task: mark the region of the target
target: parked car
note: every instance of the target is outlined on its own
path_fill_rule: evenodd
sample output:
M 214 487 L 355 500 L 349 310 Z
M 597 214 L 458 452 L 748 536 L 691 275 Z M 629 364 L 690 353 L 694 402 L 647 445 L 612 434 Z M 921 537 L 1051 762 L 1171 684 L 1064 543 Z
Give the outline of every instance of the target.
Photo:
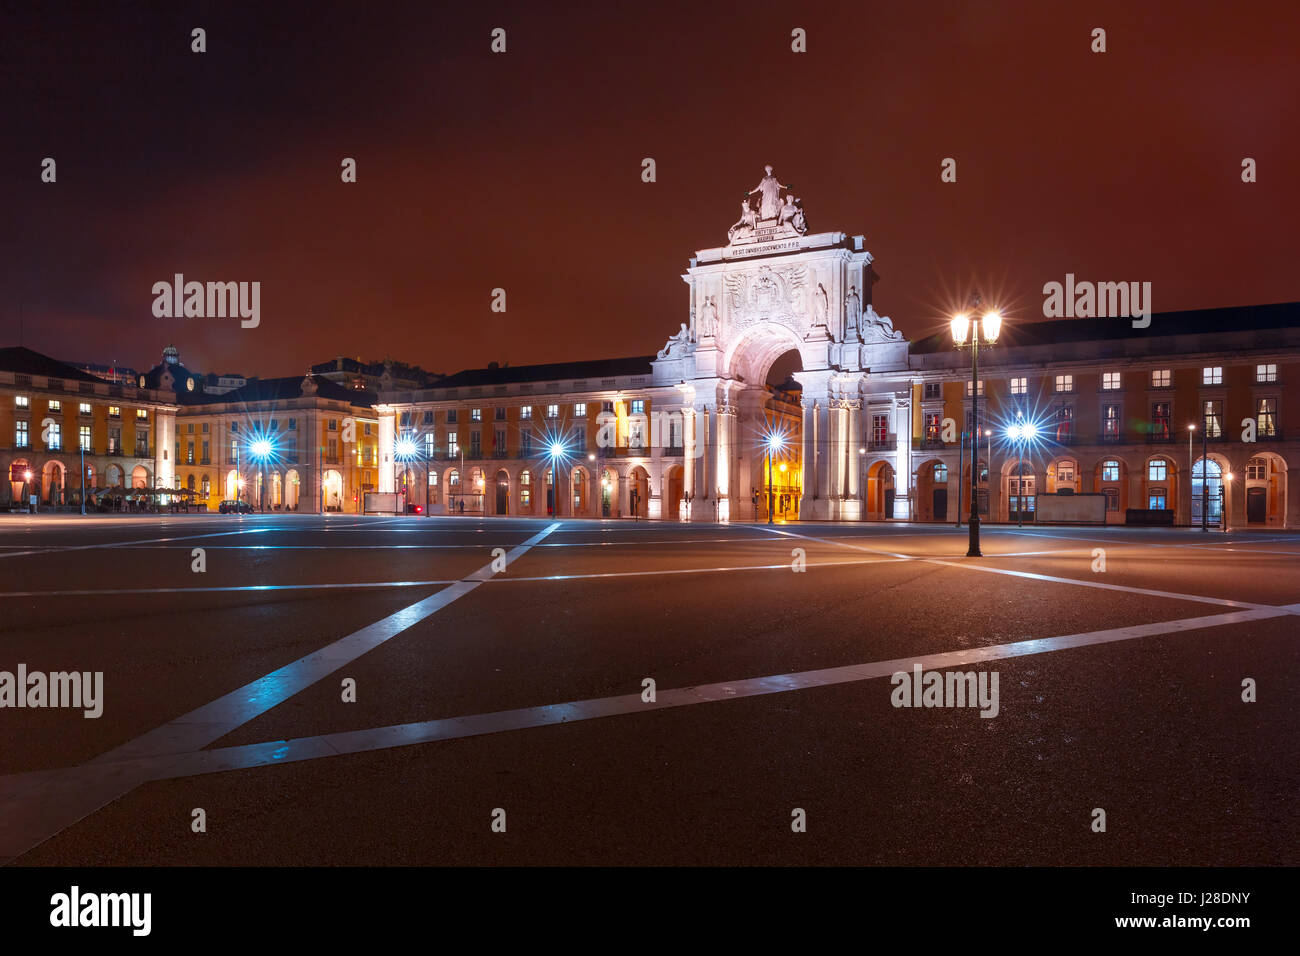
M 253 508 L 248 502 L 241 500 L 225 500 L 220 503 L 218 509 L 219 513 L 224 514 L 233 513 L 238 514 L 253 513 Z

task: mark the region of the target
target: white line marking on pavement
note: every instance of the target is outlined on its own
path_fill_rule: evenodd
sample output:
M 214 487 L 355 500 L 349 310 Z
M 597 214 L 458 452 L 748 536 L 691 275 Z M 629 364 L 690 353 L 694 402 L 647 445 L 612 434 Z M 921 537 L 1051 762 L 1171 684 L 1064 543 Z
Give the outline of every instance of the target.
M 919 562 L 1041 581 L 1116 591 L 1141 595 L 1251 609 L 1261 609 L 1274 607 L 1264 604 L 1113 584 L 1090 580 L 1069 578 L 996 567 L 970 562 L 963 562 L 931 557 L 900 555 L 896 556 Z M 776 534 L 834 544 L 839 546 L 880 553 L 890 553 L 828 539 L 797 535 L 790 532 L 773 530 Z M 996 554 L 989 554 L 987 558 L 998 558 Z
M 127 760 L 196 751 L 250 721 L 479 587 L 494 575 L 491 561 L 476 572 L 421 601 L 411 605 L 109 751 L 82 765 L 83 770 L 101 765 L 109 769 L 102 775 L 89 773 L 86 785 L 71 793 L 61 793 L 57 799 L 42 799 L 24 804 L 24 813 L 12 804 L 30 794 L 20 786 L 17 791 L 0 786 L 0 860 L 8 859 L 34 846 L 148 779 L 132 772 L 121 773 L 111 768 Z M 505 557 L 507 566 L 561 526 L 557 521 L 510 550 Z
M 1285 616 L 1288 608 L 1260 608 L 895 659 L 659 691 L 655 703 L 644 702 L 639 693 L 381 727 L 207 750 L 127 755 L 70 768 L 34 771 L 0 778 L 0 862 L 6 862 L 40 842 L 29 835 L 34 829 L 51 836 L 70 823 L 68 805 L 79 806 L 78 794 L 121 793 L 149 781 L 244 769 L 652 711 L 856 682 L 909 672 L 916 663 L 928 671 Z M 67 822 L 52 830 L 51 818 Z

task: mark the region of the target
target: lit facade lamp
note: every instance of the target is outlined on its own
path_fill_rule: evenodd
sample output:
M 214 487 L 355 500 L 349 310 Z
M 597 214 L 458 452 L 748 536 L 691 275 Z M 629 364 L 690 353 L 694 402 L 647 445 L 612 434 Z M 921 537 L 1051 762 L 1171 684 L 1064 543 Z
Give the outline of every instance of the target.
M 999 338 L 1002 320 L 998 311 L 988 311 L 976 319 L 965 313 L 954 316 L 949 324 L 955 348 L 969 348 L 972 356 L 972 451 L 968 557 L 981 557 L 979 536 L 978 491 L 977 440 L 979 432 L 978 403 L 978 351 L 981 343 L 991 347 Z M 972 298 L 972 306 L 980 305 L 981 298 L 977 295 Z

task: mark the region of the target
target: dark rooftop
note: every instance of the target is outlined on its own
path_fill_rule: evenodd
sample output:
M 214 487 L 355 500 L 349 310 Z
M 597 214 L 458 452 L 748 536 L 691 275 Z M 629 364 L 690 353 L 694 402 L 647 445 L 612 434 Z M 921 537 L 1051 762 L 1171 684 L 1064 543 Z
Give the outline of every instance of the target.
M 651 374 L 654 355 L 641 357 L 595 360 L 521 366 L 510 366 L 463 370 L 443 378 L 430 388 L 436 389 L 453 388 L 467 386 L 498 385 L 532 381 L 585 380 Z
M 1146 337 L 1186 335 L 1300 327 L 1300 302 L 1155 313 L 1150 316 L 1150 327 L 1134 328 L 1129 318 L 1088 318 L 1004 323 L 998 346 L 1021 347 Z M 951 332 L 945 330 L 911 343 L 910 352 L 918 355 L 952 350 Z
M 21 346 L 0 349 L 0 370 L 9 372 L 78 381 L 105 384 L 106 380 L 94 376 L 43 354 Z
M 192 404 L 225 404 L 229 403 L 249 405 L 271 401 L 291 401 L 302 397 L 303 376 L 289 376 L 280 378 L 254 379 L 236 389 L 220 394 L 203 394 Z M 371 406 L 377 398 L 373 392 L 346 388 L 334 382 L 318 377 L 315 381 L 317 388 L 317 396 L 325 399 L 344 401 L 359 406 Z

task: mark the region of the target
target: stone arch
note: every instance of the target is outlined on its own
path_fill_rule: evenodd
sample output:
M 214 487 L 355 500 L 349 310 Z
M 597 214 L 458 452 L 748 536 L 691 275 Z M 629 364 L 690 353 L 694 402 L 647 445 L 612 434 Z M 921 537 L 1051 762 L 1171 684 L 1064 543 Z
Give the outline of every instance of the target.
M 798 351 L 802 368 L 816 368 L 819 364 L 815 357 L 804 353 L 808 346 L 792 329 L 776 321 L 763 321 L 747 328 L 726 345 L 721 366 L 727 370 L 731 378 L 750 384 L 760 385 L 765 382 L 769 371 L 779 358 L 791 350 Z M 824 366 L 824 357 L 820 364 Z
M 337 469 L 327 469 L 322 476 L 322 495 L 324 511 L 342 511 L 344 506 L 343 499 L 344 484 L 342 475 Z
M 149 469 L 143 465 L 137 465 L 132 469 L 131 478 L 131 487 L 134 489 L 140 489 L 152 487 L 152 476 Z

